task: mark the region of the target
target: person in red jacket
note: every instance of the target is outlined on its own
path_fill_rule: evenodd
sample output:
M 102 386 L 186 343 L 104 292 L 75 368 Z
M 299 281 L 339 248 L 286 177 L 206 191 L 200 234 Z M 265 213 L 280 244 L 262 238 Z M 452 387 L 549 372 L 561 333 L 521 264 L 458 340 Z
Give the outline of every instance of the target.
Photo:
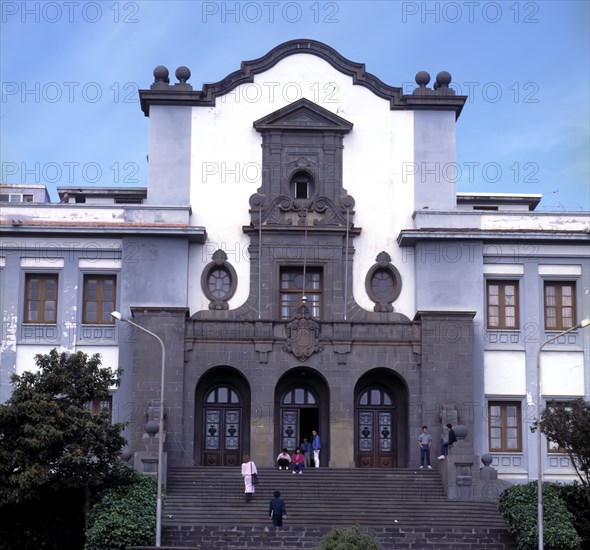
M 302 470 L 304 462 L 304 456 L 301 452 L 301 450 L 298 446 L 291 458 L 291 466 L 294 474 L 296 474 L 297 469 L 300 475 L 302 474 Z

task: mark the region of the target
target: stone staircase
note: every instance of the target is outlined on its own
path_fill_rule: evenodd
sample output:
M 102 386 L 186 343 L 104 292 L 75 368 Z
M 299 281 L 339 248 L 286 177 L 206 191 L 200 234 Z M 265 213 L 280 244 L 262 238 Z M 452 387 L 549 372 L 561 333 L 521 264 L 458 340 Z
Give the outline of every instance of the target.
M 266 468 L 259 468 L 259 483 L 253 502 L 244 502 L 244 488 L 239 470 L 231 468 L 172 468 L 168 474 L 168 485 L 163 517 L 163 542 L 173 547 L 212 548 L 313 548 L 320 536 L 334 526 L 349 526 L 358 524 L 375 532 L 385 548 L 430 548 L 434 550 L 461 548 L 513 548 L 506 532 L 506 527 L 495 502 L 461 502 L 446 500 L 438 470 L 385 469 L 306 469 L 302 475 Z M 279 490 L 286 503 L 288 518 L 282 530 L 275 530 L 268 518 L 268 504 L 275 490 Z

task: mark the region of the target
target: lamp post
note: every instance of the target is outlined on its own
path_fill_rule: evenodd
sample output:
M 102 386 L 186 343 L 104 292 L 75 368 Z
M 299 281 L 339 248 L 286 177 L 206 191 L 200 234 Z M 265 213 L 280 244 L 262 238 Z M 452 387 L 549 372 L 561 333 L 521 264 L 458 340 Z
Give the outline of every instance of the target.
M 556 340 L 562 336 L 573 331 L 590 325 L 590 319 L 584 319 L 578 324 L 548 339 L 542 343 L 537 352 L 537 419 L 536 427 L 537 437 L 537 464 L 538 476 L 537 499 L 538 540 L 538 550 L 544 550 L 543 531 L 543 506 L 542 485 L 543 481 L 542 468 L 542 451 L 541 446 L 542 442 L 541 431 L 541 367 L 540 363 L 541 359 L 541 351 L 546 345 Z
M 159 432 L 158 458 L 157 487 L 156 531 L 156 547 L 161 547 L 162 515 L 162 495 L 163 473 L 164 426 L 164 395 L 165 373 L 165 347 L 161 338 L 154 333 L 124 317 L 119 311 L 114 311 L 110 314 L 116 319 L 129 324 L 148 334 L 157 339 L 161 347 L 161 372 L 160 395 Z

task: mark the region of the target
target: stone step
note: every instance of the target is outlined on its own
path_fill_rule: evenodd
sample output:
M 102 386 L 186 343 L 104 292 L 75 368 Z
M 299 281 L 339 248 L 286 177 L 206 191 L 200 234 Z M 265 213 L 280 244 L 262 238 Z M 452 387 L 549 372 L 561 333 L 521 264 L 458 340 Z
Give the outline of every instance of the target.
M 486 527 L 504 529 L 505 524 L 494 502 L 459 502 L 446 500 L 438 471 L 403 469 L 389 470 L 331 469 L 325 468 L 309 469 L 301 475 L 269 468 L 259 468 L 260 483 L 253 502 L 245 503 L 240 472 L 234 468 L 176 468 L 169 471 L 163 522 L 167 526 L 213 525 L 222 526 L 259 525 L 268 522 L 268 504 L 275 490 L 279 490 L 286 501 L 290 525 L 350 525 L 357 523 L 367 526 L 415 527 L 417 522 L 426 526 Z

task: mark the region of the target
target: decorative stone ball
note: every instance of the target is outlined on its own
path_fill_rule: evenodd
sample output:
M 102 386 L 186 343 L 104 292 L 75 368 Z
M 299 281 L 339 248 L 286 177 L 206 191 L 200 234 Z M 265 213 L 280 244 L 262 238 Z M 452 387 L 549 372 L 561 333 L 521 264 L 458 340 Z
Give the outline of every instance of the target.
M 456 436 L 458 440 L 462 440 L 466 438 L 468 431 L 467 427 L 463 425 L 458 425 L 453 428 Z
M 187 82 L 190 78 L 191 76 L 191 72 L 189 68 L 185 66 L 181 66 L 176 69 L 175 74 L 176 78 L 180 81 L 179 82 L 183 83 Z
M 164 65 L 159 65 L 154 69 L 153 74 L 156 82 L 167 82 L 169 77 L 169 72 L 167 68 L 168 67 L 162 66 Z
M 487 453 L 483 455 L 482 454 L 481 461 L 485 467 L 489 467 L 491 464 L 493 460 L 493 458 L 491 454 Z
M 416 74 L 415 78 L 415 82 L 420 86 L 423 87 L 427 86 L 431 79 L 430 74 L 426 71 L 420 71 Z
M 451 74 L 446 71 L 442 71 L 437 74 L 436 81 L 436 83 L 438 87 L 448 87 L 451 82 L 452 78 Z
M 121 460 L 123 460 L 125 462 L 129 461 L 132 456 L 132 454 L 130 448 L 127 446 L 125 446 L 121 452 L 121 456 L 120 454 Z
M 154 437 L 159 431 L 159 422 L 156 420 L 150 420 L 146 423 L 145 427 L 145 431 L 150 437 Z

